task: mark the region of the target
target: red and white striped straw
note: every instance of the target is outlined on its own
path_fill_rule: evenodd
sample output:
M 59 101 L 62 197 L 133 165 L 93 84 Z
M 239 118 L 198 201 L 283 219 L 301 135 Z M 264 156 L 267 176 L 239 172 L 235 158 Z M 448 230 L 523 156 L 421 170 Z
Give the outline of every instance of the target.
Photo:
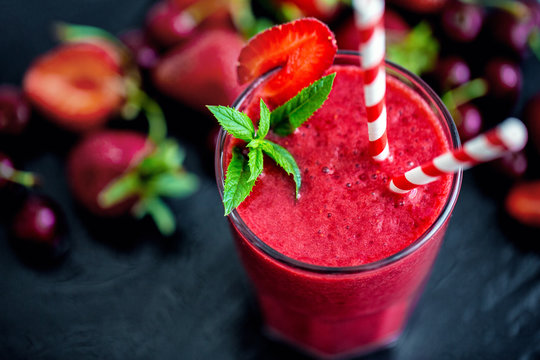
M 391 191 L 401 194 L 404 194 L 417 187 L 431 182 L 437 180 L 441 175 L 457 172 L 460 168 L 467 169 L 479 163 L 489 161 L 501 156 L 508 151 L 519 151 L 524 147 L 527 141 L 527 131 L 525 125 L 519 120 L 515 118 L 509 118 L 495 128 L 485 133 L 480 135 L 464 144 L 461 148 L 447 152 L 437 157 L 431 161 L 408 171 L 404 174 L 392 179 L 389 186 Z
M 385 56 L 385 44 L 384 13 L 385 5 L 384 0 L 354 0 L 355 16 L 357 26 L 360 32 L 360 51 L 362 55 L 361 65 L 364 71 L 363 77 L 364 81 L 364 95 L 367 112 L 369 144 L 369 154 L 377 161 L 384 161 L 389 155 L 389 147 L 387 137 L 387 115 L 385 103 L 386 79 L 384 58 Z

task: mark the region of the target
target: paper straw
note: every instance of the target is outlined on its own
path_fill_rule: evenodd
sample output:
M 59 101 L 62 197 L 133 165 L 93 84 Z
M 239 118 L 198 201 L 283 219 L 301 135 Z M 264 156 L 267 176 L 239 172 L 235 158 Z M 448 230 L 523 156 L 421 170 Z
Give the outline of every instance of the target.
M 389 186 L 391 191 L 401 194 L 404 194 L 417 187 L 431 182 L 437 180 L 440 176 L 456 172 L 460 169 L 467 169 L 479 163 L 489 161 L 499 157 L 508 151 L 519 151 L 524 147 L 527 141 L 527 131 L 525 125 L 519 120 L 515 118 L 509 118 L 498 126 L 490 131 L 480 135 L 464 144 L 464 146 L 458 149 L 444 153 L 431 161 L 408 171 L 404 174 L 392 179 Z
M 361 65 L 364 71 L 363 77 L 364 85 L 364 95 L 367 112 L 369 144 L 368 152 L 377 161 L 383 161 L 389 156 L 389 147 L 387 139 L 387 116 L 385 102 L 386 80 L 384 59 L 385 55 L 384 9 L 385 7 L 384 0 L 353 0 L 355 11 L 356 24 L 360 32 L 360 39 Z

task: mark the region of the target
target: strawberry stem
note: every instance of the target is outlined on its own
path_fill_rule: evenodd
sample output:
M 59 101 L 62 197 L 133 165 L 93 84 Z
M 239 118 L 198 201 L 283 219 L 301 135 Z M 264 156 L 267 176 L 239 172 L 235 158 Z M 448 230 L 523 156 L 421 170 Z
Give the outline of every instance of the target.
M 145 113 L 148 123 L 149 128 L 148 132 L 148 136 L 156 145 L 164 141 L 167 135 L 167 126 L 165 118 L 160 106 L 156 101 L 149 97 L 145 95 L 144 99 L 142 103 L 142 107 Z
M 138 116 L 141 110 L 143 110 L 148 122 L 148 137 L 156 144 L 158 144 L 165 140 L 167 133 L 167 126 L 165 117 L 161 108 L 157 102 L 147 95 L 131 77 L 127 77 L 125 81 L 127 94 L 127 99 L 126 103 L 123 107 L 121 113 L 124 118 L 130 120 Z

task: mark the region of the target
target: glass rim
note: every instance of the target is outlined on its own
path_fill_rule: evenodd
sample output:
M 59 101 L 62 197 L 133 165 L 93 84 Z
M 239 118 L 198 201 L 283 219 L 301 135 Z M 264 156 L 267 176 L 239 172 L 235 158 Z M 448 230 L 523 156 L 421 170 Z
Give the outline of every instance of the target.
M 264 242 L 248 227 L 235 209 L 228 216 L 233 226 L 254 246 L 268 256 L 285 265 L 306 271 L 325 274 L 344 274 L 359 273 L 374 270 L 391 264 L 409 255 L 417 250 L 436 234 L 449 218 L 457 201 L 462 181 L 463 172 L 461 168 L 453 177 L 450 193 L 441 213 L 429 228 L 419 237 L 409 245 L 398 252 L 382 259 L 373 262 L 351 266 L 338 267 L 317 265 L 297 260 L 281 253 Z M 427 98 L 432 101 L 430 108 L 434 105 L 440 112 L 443 119 L 448 127 L 451 143 L 455 149 L 460 147 L 460 141 L 456 126 L 448 110 L 434 90 L 420 78 L 406 69 L 385 59 L 385 67 L 404 77 L 418 88 L 426 92 Z M 224 182 L 224 147 L 227 134 L 222 127 L 218 135 L 215 152 L 215 171 L 218 190 L 221 198 L 223 198 Z M 238 97 L 234 102 L 232 106 L 236 109 L 242 104 L 246 97 L 275 71 L 275 69 L 268 72 L 252 82 Z M 335 58 L 350 56 L 360 58 L 360 52 L 348 50 L 339 50 Z M 404 80 L 397 78 L 402 82 Z

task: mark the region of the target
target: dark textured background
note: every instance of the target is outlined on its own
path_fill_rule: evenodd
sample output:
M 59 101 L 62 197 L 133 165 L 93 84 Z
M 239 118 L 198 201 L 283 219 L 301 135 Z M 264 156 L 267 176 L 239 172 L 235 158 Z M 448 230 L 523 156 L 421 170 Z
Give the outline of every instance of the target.
M 0 138 L 0 150 L 7 151 L 25 168 L 41 173 L 45 181 L 41 191 L 55 198 L 66 214 L 70 230 L 71 252 L 59 267 L 47 270 L 37 269 L 21 261 L 9 244 L 5 224 L 0 225 L 0 359 L 279 359 L 304 357 L 283 345 L 267 340 L 261 332 L 261 322 L 250 287 L 236 255 L 214 182 L 210 155 L 201 139 L 210 125 L 205 120 L 169 101 L 163 100 L 172 132 L 188 150 L 187 167 L 201 175 L 202 187 L 193 197 L 171 203 L 178 217 L 179 233 L 169 240 L 160 239 L 150 222 L 134 223 L 127 220 L 109 222 L 92 218 L 73 203 L 68 193 L 64 170 L 64 157 L 76 138 L 55 129 L 37 118 L 28 135 L 16 141 Z M 520 227 L 508 220 L 501 210 L 500 202 L 505 188 L 501 186 L 486 187 L 481 171 L 466 172 L 460 197 L 432 276 L 402 339 L 394 349 L 374 355 L 369 359 L 540 359 L 540 234 Z M 25 69 L 34 57 L 54 46 L 49 26 L 53 20 L 96 25 L 115 33 L 141 24 L 151 0 L 86 0 L 82 1 L 0 0 L 0 83 L 19 83 Z M 540 90 L 540 64 L 534 59 L 528 59 L 524 66 L 526 77 L 522 100 Z M 186 136 L 188 129 L 196 134 Z M 198 123 L 194 129 L 188 123 Z

